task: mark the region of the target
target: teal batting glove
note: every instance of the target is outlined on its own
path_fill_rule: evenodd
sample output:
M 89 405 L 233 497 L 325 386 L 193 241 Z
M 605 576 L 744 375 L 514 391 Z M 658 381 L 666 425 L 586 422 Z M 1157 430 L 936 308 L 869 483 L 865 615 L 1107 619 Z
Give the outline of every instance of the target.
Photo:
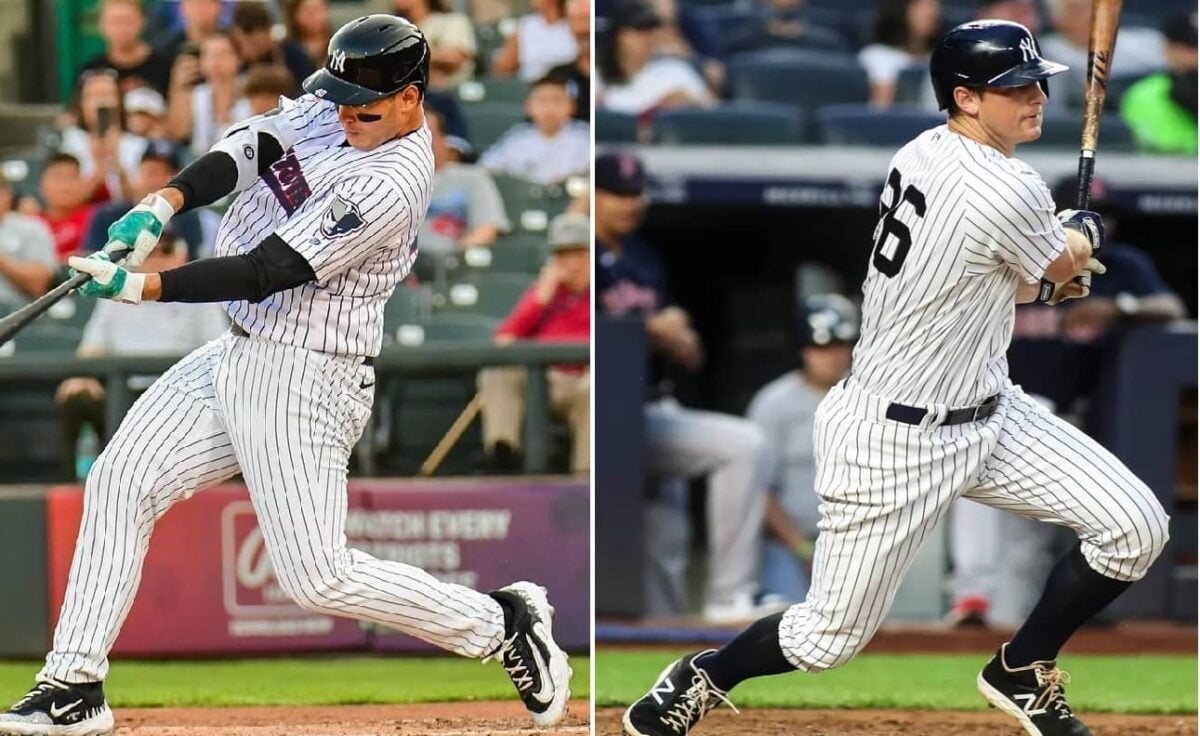
M 132 273 L 112 262 L 105 252 L 98 252 L 86 257 L 70 257 L 68 261 L 72 278 L 79 273 L 91 274 L 92 278 L 76 290 L 81 296 L 110 299 L 127 303 L 136 304 L 141 302 L 146 274 Z
M 109 242 L 104 251 L 111 253 L 114 247 L 129 248 L 129 254 L 125 260 L 125 266 L 138 267 L 154 248 L 162 234 L 166 224 L 175 212 L 172 206 L 162 197 L 156 194 L 150 194 L 137 205 L 111 225 L 107 232 Z

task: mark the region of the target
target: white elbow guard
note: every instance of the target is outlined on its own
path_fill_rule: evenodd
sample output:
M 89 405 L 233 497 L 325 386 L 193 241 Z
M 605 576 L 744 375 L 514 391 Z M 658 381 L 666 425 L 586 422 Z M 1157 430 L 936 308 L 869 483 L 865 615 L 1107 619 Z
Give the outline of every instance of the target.
M 260 157 L 264 152 L 260 150 L 261 135 L 266 135 L 277 141 L 281 152 L 290 149 L 295 141 L 295 133 L 281 113 L 281 107 L 264 114 L 250 118 L 234 126 L 209 150 L 224 152 L 234 160 L 238 175 L 234 191 L 241 191 L 249 187 L 259 175 L 260 167 Z

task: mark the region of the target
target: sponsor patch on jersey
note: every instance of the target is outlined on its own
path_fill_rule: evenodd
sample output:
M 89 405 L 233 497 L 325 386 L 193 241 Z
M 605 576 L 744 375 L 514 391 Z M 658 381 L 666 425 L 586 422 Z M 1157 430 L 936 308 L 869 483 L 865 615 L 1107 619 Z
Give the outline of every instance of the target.
M 348 234 L 360 229 L 366 224 L 355 204 L 337 196 L 330 205 L 322 219 L 321 232 L 328 237 L 337 237 Z

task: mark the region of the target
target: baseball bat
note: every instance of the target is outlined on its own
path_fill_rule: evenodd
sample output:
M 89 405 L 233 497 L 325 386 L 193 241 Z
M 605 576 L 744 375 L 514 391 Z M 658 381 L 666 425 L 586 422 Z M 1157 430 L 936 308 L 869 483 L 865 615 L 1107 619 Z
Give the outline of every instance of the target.
M 30 323 L 75 289 L 90 281 L 92 276 L 86 273 L 76 273 L 76 274 L 25 306 L 0 319 L 0 347 L 5 344 Z M 121 263 L 131 250 L 115 242 L 109 253 L 117 264 Z
M 481 394 L 476 393 L 450 427 L 418 471 L 418 475 L 424 477 L 431 476 L 441 464 L 450 451 L 482 409 L 483 402 Z
M 1085 90 L 1085 101 L 1081 151 L 1078 172 L 1076 209 L 1087 210 L 1089 206 L 1096 151 L 1098 144 L 1100 118 L 1103 109 L 1115 43 L 1118 31 L 1122 0 L 1093 0 L 1090 26 L 1088 63 Z

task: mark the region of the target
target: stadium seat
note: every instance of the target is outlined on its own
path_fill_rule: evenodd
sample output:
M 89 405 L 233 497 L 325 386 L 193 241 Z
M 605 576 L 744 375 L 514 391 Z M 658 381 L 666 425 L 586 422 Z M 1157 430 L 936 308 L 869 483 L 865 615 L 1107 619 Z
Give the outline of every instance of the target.
M 521 296 L 534 280 L 534 276 L 527 273 L 515 273 L 483 271 L 481 272 L 468 272 L 463 280 L 451 285 L 447 291 L 444 303 L 438 310 L 442 313 L 454 312 L 471 313 L 501 319 L 509 314 Z
M 49 308 L 45 314 L 38 319 L 46 323 L 64 326 L 82 331 L 86 325 L 97 303 L 96 299 L 73 296 L 68 296 Z
M 1079 111 L 1050 111 L 1044 114 L 1041 140 L 1027 145 L 1035 149 L 1046 148 L 1062 148 L 1078 150 L 1081 146 L 1082 126 L 1082 117 Z M 1100 122 L 1099 143 L 1101 150 L 1114 151 L 1135 151 L 1135 141 L 1131 132 L 1117 116 L 1112 114 L 1102 116 Z
M 824 105 L 848 103 L 865 103 L 868 98 L 868 87 L 866 75 L 851 56 L 799 49 L 770 49 L 733 56 L 728 65 L 729 85 L 734 98 L 794 105 L 812 110 Z
M 441 313 L 432 315 L 428 323 L 422 326 L 424 344 L 436 343 L 463 342 L 490 343 L 499 323 L 498 319 L 478 314 Z
M 550 251 L 545 237 L 538 235 L 509 235 L 499 239 L 486 250 L 490 252 L 490 261 L 485 268 L 497 272 L 538 274 Z M 473 265 L 469 256 L 464 258 L 469 268 Z
M 945 115 L 912 108 L 893 108 L 881 110 L 867 105 L 834 105 L 821 108 L 817 113 L 821 139 L 827 144 L 844 145 L 867 145 L 897 147 L 906 143 L 925 130 L 945 123 Z
M 796 144 L 803 141 L 803 117 L 801 111 L 793 106 L 743 101 L 724 105 L 715 109 L 684 109 L 663 111 L 654 120 L 655 142 L 666 145 L 692 145 L 701 144 L 724 145 L 767 145 Z
M 507 175 L 495 175 L 494 180 L 504 202 L 515 232 L 536 233 L 544 232 L 551 219 L 564 211 L 571 200 L 566 187 L 561 185 L 541 185 Z
M 633 116 L 608 110 L 598 106 L 595 111 L 593 122 L 596 141 L 600 143 L 608 143 L 629 144 L 638 142 L 638 120 Z
M 786 39 L 768 34 L 761 21 L 753 21 L 742 25 L 736 32 L 723 33 L 718 36 L 720 40 L 720 51 L 723 56 L 746 52 L 770 49 L 797 49 L 848 54 L 851 50 L 846 38 L 836 30 L 813 24 L 807 25 L 805 35 L 797 39 Z
M 915 65 L 901 70 L 897 79 L 895 103 L 902 105 L 916 105 L 923 101 L 927 94 L 932 96 L 932 85 L 928 67 Z
M 462 106 L 463 113 L 471 134 L 471 142 L 477 151 L 482 152 L 492 145 L 511 127 L 525 120 L 525 114 L 522 105 L 518 104 L 495 102 L 479 102 Z
M 399 326 L 407 324 L 420 324 L 428 321 L 431 313 L 432 292 L 429 287 L 400 284 L 384 307 L 384 326 L 386 332 L 394 332 Z
M 460 101 L 469 105 L 481 102 L 492 102 L 523 105 L 530 87 L 526 81 L 518 78 L 485 78 L 476 80 L 468 80 L 459 84 L 456 91 Z

